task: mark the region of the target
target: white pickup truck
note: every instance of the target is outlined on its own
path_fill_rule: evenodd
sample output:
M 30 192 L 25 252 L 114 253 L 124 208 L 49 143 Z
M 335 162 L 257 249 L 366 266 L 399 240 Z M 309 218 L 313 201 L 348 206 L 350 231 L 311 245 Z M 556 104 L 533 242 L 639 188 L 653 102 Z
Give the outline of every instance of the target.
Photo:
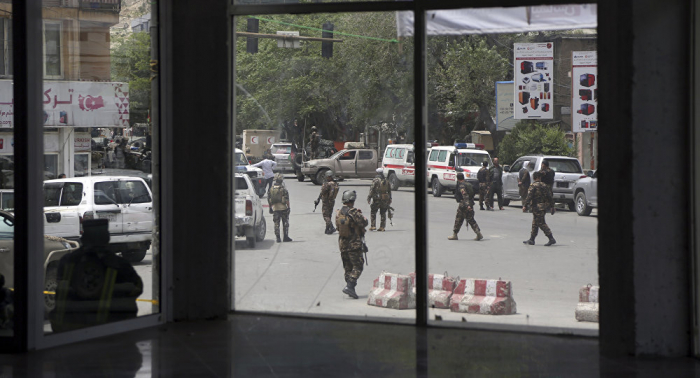
M 261 198 L 265 191 L 265 185 L 255 186 L 248 175 L 236 173 L 235 176 L 235 206 L 234 210 L 235 218 L 235 237 L 245 237 L 249 248 L 254 248 L 257 242 L 264 240 L 266 232 L 266 222 L 264 217 L 263 206 Z

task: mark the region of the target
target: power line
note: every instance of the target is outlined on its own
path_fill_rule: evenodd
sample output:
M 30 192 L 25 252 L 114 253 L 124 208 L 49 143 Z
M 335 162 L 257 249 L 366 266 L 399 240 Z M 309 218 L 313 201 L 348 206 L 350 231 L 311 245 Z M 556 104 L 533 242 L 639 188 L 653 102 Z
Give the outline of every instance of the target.
M 282 25 L 291 26 L 299 28 L 311 30 L 324 32 L 324 30 L 320 28 L 309 27 L 296 24 L 288 23 L 280 21 L 252 16 L 247 16 L 250 18 L 256 19 L 269 22 L 277 23 Z M 346 33 L 335 31 L 331 33 L 340 35 L 366 39 L 394 43 L 398 43 L 399 41 L 395 39 L 385 39 L 374 37 L 365 36 Z

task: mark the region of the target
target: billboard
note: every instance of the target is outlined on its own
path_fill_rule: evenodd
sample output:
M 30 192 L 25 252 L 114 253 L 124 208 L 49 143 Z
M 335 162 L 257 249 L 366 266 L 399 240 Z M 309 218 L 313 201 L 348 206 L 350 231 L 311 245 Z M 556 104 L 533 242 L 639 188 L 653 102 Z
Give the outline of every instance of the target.
M 514 97 L 513 95 L 514 91 L 513 89 L 514 81 L 500 81 L 496 83 L 496 130 L 511 130 L 515 125 L 517 121 L 514 118 Z
M 44 81 L 43 94 L 44 126 L 49 127 L 129 127 L 129 90 L 128 83 L 98 82 Z M 14 107 L 12 80 L 0 80 L 0 128 L 12 128 Z
M 597 71 L 597 51 L 573 51 L 572 57 L 572 132 L 582 132 L 597 131 L 597 105 L 598 96 L 597 87 L 598 82 Z
M 514 116 L 515 120 L 526 119 L 553 119 L 553 90 L 554 62 L 553 43 L 549 42 L 542 43 L 514 43 Z

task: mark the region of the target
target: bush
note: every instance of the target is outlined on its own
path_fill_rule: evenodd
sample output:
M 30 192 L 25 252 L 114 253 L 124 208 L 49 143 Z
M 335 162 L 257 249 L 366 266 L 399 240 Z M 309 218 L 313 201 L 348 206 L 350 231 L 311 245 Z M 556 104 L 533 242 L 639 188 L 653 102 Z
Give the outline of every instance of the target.
M 546 126 L 536 122 L 532 124 L 527 121 L 521 121 L 503 138 L 498 147 L 497 152 L 497 157 L 501 160 L 502 164 L 512 164 L 519 156 L 536 154 L 566 156 L 574 156 L 575 148 L 570 146 L 564 132 L 555 126 Z

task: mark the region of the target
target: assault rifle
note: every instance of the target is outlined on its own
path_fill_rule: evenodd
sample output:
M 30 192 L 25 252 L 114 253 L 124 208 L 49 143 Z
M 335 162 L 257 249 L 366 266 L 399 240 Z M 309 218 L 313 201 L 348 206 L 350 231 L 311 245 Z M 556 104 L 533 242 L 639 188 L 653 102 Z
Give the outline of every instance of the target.
M 314 201 L 314 206 L 315 204 L 313 212 L 315 212 L 315 210 L 316 210 L 321 198 L 319 194 L 319 196 L 318 199 Z
M 388 213 L 388 217 L 390 221 L 391 226 L 393 226 L 393 220 L 392 222 L 393 216 L 393 212 L 396 210 L 392 207 L 389 207 Z

